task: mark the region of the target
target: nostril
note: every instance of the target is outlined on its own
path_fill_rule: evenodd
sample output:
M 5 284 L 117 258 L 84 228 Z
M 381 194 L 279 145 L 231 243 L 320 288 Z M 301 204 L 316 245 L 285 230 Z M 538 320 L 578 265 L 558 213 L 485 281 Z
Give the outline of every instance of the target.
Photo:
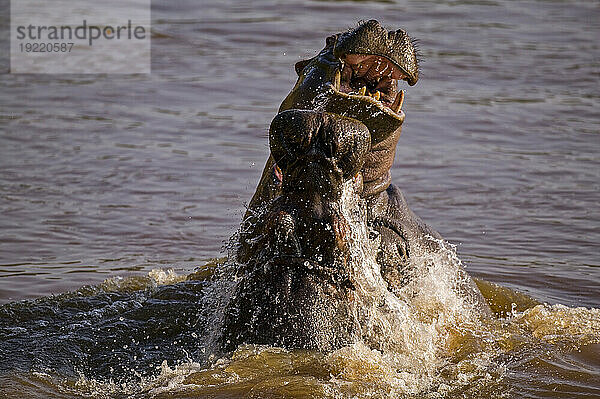
M 321 126 L 320 114 L 313 111 L 289 110 L 280 113 L 274 118 L 271 124 L 269 132 L 269 141 L 271 152 L 276 162 L 281 168 L 285 170 L 289 164 L 307 152 L 311 147 L 314 134 Z
M 370 149 L 370 134 L 366 126 L 357 120 L 330 114 L 326 114 L 323 130 L 327 133 L 327 146 L 330 156 L 342 173 L 344 178 L 351 178 L 363 165 L 366 152 Z
M 363 165 L 365 156 L 370 147 L 370 134 L 366 126 L 357 120 L 333 114 L 312 111 L 288 110 L 279 114 L 274 118 L 269 132 L 271 152 L 276 163 L 282 170 L 280 179 L 275 169 L 274 176 L 286 186 L 295 184 L 305 187 L 311 187 L 315 184 L 322 184 L 329 187 L 340 179 L 351 179 Z

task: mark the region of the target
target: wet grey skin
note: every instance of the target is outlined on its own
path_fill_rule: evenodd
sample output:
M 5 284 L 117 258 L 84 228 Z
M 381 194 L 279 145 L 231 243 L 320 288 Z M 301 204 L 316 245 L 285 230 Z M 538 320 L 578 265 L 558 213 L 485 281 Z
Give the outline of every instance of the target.
M 342 186 L 350 184 L 357 198 L 362 190 L 360 171 L 370 147 L 371 138 L 368 129 L 359 121 L 333 114 L 307 110 L 288 110 L 277 115 L 271 124 L 269 141 L 272 154 L 283 172 L 283 182 L 280 194 L 257 212 L 251 223 L 246 220 L 240 233 L 240 243 L 237 254 L 239 282 L 226 310 L 221 342 L 225 350 L 232 350 L 242 343 L 266 344 L 294 348 L 309 348 L 328 351 L 360 340 L 360 328 L 353 293 L 353 278 L 349 262 L 350 252 L 348 242 L 351 226 L 341 212 Z
M 241 226 L 236 256 L 238 285 L 225 312 L 221 347 L 230 351 L 244 343 L 279 345 L 292 348 L 310 348 L 329 351 L 360 339 L 360 323 L 354 316 L 358 301 L 353 299 L 353 277 L 348 264 L 348 234 L 359 226 L 349 224 L 340 213 L 342 187 L 350 185 L 354 196 L 364 204 L 366 211 L 362 222 L 378 239 L 377 263 L 389 291 L 401 288 L 416 271 L 410 269 L 411 254 L 416 250 L 438 251 L 441 236 L 412 212 L 400 190 L 391 181 L 390 171 L 405 115 L 401 108 L 405 93 L 398 90 L 399 82 L 416 85 L 419 73 L 417 57 L 413 42 L 403 30 L 388 31 L 372 19 L 351 30 L 327 37 L 325 48 L 314 57 L 295 64 L 298 80 L 284 101 L 271 125 L 269 138 L 271 153 Z M 462 285 L 458 288 L 478 304 L 484 317 L 492 313 L 470 277 L 460 269 Z

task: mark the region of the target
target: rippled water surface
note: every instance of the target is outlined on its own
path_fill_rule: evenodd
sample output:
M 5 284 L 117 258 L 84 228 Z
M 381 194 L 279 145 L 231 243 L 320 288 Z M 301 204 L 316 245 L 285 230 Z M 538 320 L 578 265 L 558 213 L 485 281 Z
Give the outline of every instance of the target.
M 0 367 L 0 391 L 11 397 L 281 397 L 512 397 L 600 397 L 600 93 L 600 4 L 596 1 L 241 1 L 157 2 L 153 4 L 152 75 L 0 75 L 0 304 L 0 357 L 14 359 Z M 418 85 L 406 88 L 405 119 L 392 179 L 402 189 L 413 210 L 451 242 L 468 270 L 498 307 L 517 305 L 510 317 L 467 327 L 440 298 L 444 321 L 421 320 L 432 329 L 434 351 L 423 370 L 403 358 L 356 346 L 329 354 L 290 351 L 269 347 L 246 347 L 219 359 L 205 337 L 212 321 L 209 310 L 226 284 L 189 273 L 223 254 L 222 246 L 237 228 L 268 154 L 267 129 L 280 103 L 295 82 L 294 62 L 315 55 L 327 36 L 374 17 L 391 28 L 402 27 L 419 41 L 422 71 Z

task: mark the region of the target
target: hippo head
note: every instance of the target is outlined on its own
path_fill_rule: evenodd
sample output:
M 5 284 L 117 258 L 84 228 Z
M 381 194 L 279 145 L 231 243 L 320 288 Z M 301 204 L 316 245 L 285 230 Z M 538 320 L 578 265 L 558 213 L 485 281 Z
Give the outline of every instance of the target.
M 243 343 L 268 344 L 288 347 L 330 350 L 349 344 L 363 337 L 365 332 L 364 309 L 379 309 L 383 299 L 388 293 L 375 260 L 377 242 L 368 234 L 366 203 L 361 197 L 362 184 L 360 171 L 370 147 L 371 137 L 368 129 L 357 120 L 333 114 L 307 110 L 289 110 L 278 114 L 272 122 L 269 136 L 272 155 L 281 169 L 283 184 L 280 195 L 255 211 L 259 214 L 246 220 L 240 232 L 238 254 L 237 285 L 225 313 L 222 342 L 224 349 L 233 349 Z
M 297 263 L 304 267 L 306 263 L 316 269 L 331 270 L 331 279 L 350 285 L 347 268 L 349 223 L 343 214 L 343 208 L 349 200 L 356 201 L 362 185 L 360 170 L 370 147 L 370 136 L 366 126 L 355 120 L 331 114 L 300 110 L 291 110 L 280 113 L 271 123 L 270 136 L 271 153 L 281 169 L 283 185 L 281 194 L 268 207 L 268 211 L 261 219 L 265 224 L 264 236 L 269 243 L 269 254 L 283 257 L 284 263 Z
M 401 30 L 388 32 L 376 21 L 368 21 L 349 31 L 328 37 L 325 47 L 316 57 L 295 64 L 299 78 L 271 124 L 269 136 L 271 155 L 237 237 L 235 260 L 236 285 L 224 313 L 220 347 L 229 351 L 243 343 L 266 344 L 297 348 L 309 348 L 327 351 L 373 336 L 383 337 L 381 323 L 394 323 L 393 310 L 398 308 L 397 299 L 388 290 L 376 257 L 384 237 L 368 221 L 370 201 L 377 195 L 383 195 L 390 182 L 389 174 L 404 117 L 402 106 L 404 94 L 397 89 L 398 81 L 405 80 L 412 86 L 418 79 L 417 59 L 411 39 Z
M 404 100 L 404 90 L 398 90 L 398 81 L 405 80 L 410 85 L 416 84 L 418 77 L 418 62 L 414 43 L 404 30 L 388 31 L 374 19 L 359 25 L 355 29 L 328 37 L 324 48 L 316 57 L 298 62 L 295 67 L 299 77 L 295 86 L 280 106 L 280 111 L 291 109 L 316 109 L 356 119 L 365 124 L 369 129 L 374 142 L 381 141 L 400 128 L 405 116 L 401 108 Z

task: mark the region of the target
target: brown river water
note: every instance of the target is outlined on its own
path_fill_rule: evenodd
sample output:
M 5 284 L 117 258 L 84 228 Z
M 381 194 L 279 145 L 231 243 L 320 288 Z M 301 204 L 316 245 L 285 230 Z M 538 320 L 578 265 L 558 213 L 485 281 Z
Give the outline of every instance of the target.
M 148 75 L 0 75 L 0 398 L 504 398 L 600 398 L 600 18 L 599 1 L 289 1 L 185 1 L 152 3 L 152 73 Z M 321 50 L 325 37 L 373 17 L 393 29 L 401 27 L 418 39 L 423 69 L 417 86 L 405 88 L 405 119 L 392 176 L 414 211 L 456 247 L 431 262 L 431 272 L 407 286 L 404 327 L 391 333 L 401 344 L 397 351 L 379 352 L 359 343 L 328 354 L 249 345 L 227 355 L 214 351 L 214 311 L 230 284 L 210 276 L 222 266 L 226 242 L 236 230 L 268 156 L 267 127 L 295 80 L 294 63 Z M 494 320 L 480 320 L 453 291 L 443 270 L 462 261 L 498 314 Z

